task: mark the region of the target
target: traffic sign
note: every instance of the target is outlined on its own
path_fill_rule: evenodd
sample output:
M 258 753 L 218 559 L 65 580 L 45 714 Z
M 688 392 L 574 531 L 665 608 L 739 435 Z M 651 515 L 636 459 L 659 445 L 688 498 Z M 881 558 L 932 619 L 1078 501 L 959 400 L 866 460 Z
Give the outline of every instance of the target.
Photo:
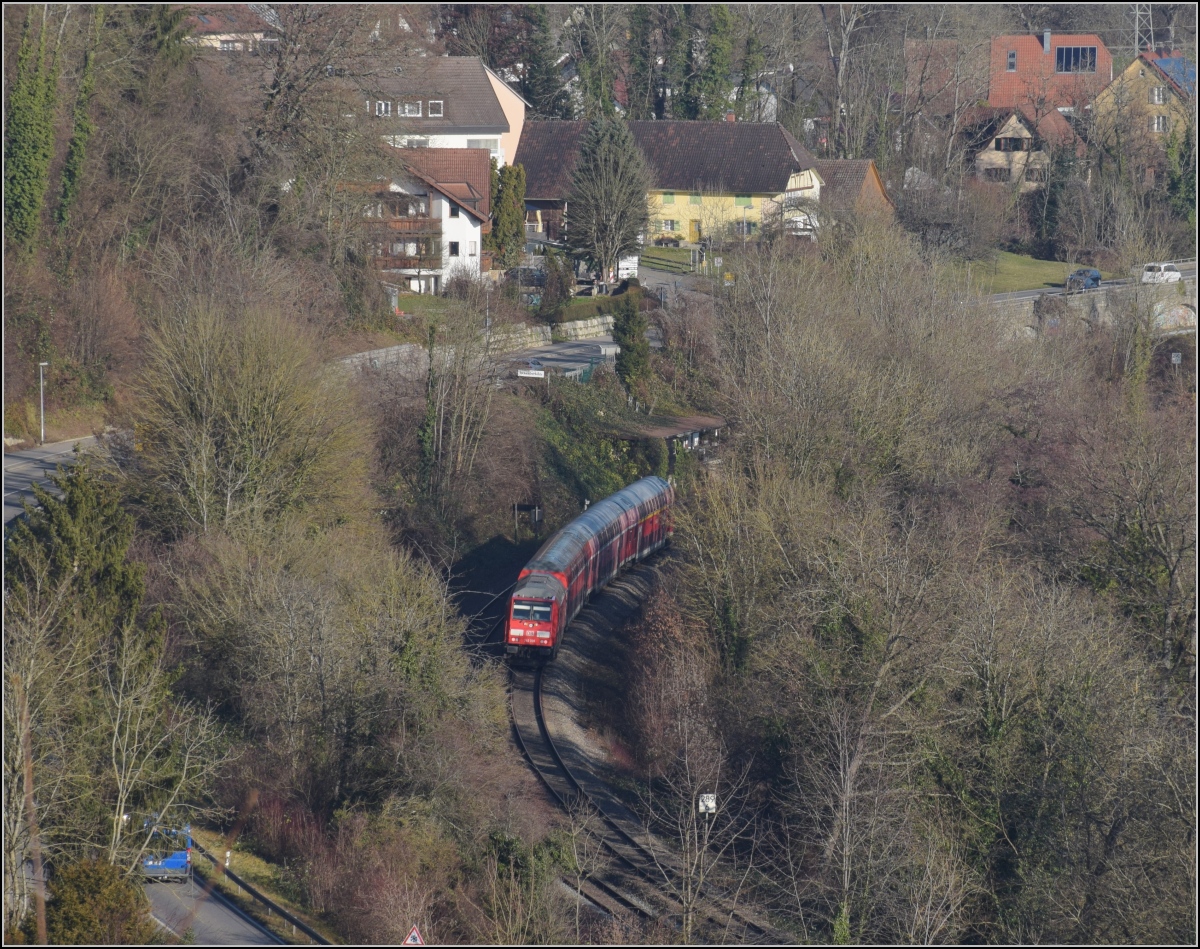
M 701 814 L 711 814 L 716 812 L 716 794 L 700 794 L 698 809 Z
M 522 369 L 517 371 L 518 377 L 533 378 L 545 378 L 545 371 L 536 369 Z
M 414 945 L 421 946 L 425 945 L 417 925 L 414 925 L 405 939 L 403 945 Z

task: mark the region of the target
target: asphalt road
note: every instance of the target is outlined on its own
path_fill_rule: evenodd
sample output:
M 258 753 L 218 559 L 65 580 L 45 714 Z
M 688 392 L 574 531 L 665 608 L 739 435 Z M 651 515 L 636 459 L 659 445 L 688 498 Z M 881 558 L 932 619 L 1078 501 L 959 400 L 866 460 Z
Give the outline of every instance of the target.
M 71 460 L 74 449 L 77 444 L 85 449 L 95 444 L 95 437 L 88 437 L 50 444 L 22 451 L 5 453 L 3 481 L 4 491 L 4 525 L 21 513 L 23 501 L 35 502 L 32 485 L 36 482 L 45 486 L 47 478 L 55 472 L 57 465 Z
M 197 945 L 275 945 L 283 942 L 245 915 L 215 891 L 205 896 L 201 881 L 197 877 L 194 883 L 176 883 L 152 882 L 145 884 L 145 891 L 150 900 L 152 915 L 163 926 L 182 938 L 190 929 Z

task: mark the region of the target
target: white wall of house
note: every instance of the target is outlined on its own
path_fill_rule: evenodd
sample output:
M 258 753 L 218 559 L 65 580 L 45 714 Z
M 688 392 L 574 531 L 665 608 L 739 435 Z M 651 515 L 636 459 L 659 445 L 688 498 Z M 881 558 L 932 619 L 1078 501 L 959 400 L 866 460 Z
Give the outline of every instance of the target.
M 501 146 L 507 136 L 496 133 L 427 135 L 416 134 L 384 136 L 386 142 L 395 147 L 467 148 L 487 148 L 496 159 L 499 166 L 503 167 L 507 162 L 506 150 Z M 512 152 L 515 154 L 515 143 Z
M 453 215 L 453 209 L 458 206 L 448 199 L 435 193 L 433 213 L 442 220 L 442 243 L 443 273 L 448 278 L 452 271 L 465 272 L 475 278 L 480 275 L 481 222 L 464 209 L 459 208 L 457 217 Z M 450 253 L 457 247 L 457 254 Z

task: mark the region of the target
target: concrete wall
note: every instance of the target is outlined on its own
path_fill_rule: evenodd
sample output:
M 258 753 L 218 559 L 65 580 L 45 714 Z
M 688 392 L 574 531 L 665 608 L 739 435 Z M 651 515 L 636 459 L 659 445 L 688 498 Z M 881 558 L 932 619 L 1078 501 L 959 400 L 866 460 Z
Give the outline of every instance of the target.
M 992 303 L 993 312 L 999 314 L 1015 335 L 1031 336 L 1046 332 L 1079 331 L 1116 322 L 1126 316 L 1139 312 L 1149 312 L 1158 317 L 1166 316 L 1183 305 L 1197 307 L 1197 297 L 1195 277 L 1175 284 L 1155 285 L 1132 284 L 1075 294 L 1051 294 Z

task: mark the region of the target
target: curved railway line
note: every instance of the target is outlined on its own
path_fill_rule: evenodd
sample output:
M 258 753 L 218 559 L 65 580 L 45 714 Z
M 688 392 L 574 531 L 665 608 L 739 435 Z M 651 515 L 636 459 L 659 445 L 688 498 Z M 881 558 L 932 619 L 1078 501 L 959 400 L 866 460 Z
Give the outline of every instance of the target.
M 568 811 L 582 800 L 598 818 L 598 835 L 613 858 L 603 872 L 589 878 L 581 894 L 606 911 L 630 911 L 647 918 L 664 920 L 677 925 L 685 909 L 670 893 L 669 880 L 677 879 L 680 871 L 664 845 L 652 846 L 646 832 L 633 815 L 598 782 L 587 776 L 572 773 L 550 734 L 542 704 L 543 668 L 510 667 L 512 718 L 516 739 L 531 766 L 561 807 Z M 736 906 L 709 886 L 701 904 L 693 908 L 698 930 L 713 941 L 758 944 L 791 943 L 790 937 Z

